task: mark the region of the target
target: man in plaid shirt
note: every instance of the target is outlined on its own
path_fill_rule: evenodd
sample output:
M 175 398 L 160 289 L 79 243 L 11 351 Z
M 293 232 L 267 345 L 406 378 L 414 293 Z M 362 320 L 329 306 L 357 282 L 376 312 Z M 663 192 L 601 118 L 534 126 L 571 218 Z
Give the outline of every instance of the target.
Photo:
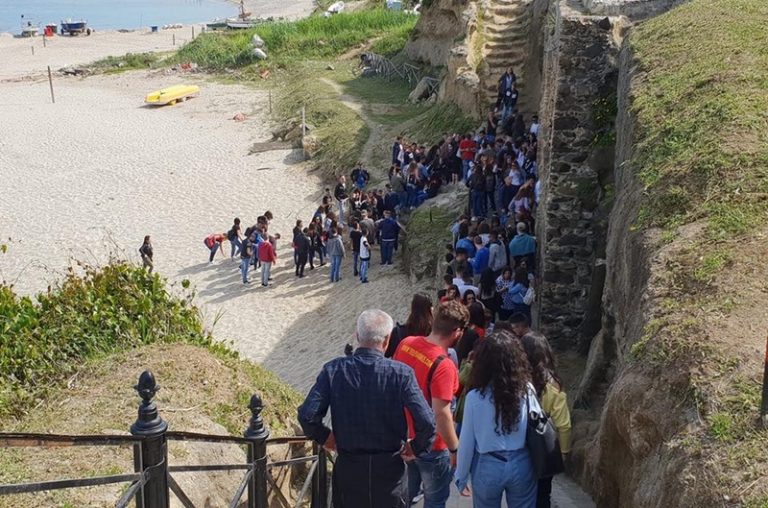
M 407 486 L 405 461 L 430 449 L 435 435 L 434 417 L 417 383 L 412 369 L 404 364 L 387 359 L 384 355 L 394 323 L 390 316 L 379 310 L 366 310 L 357 320 L 357 338 L 360 345 L 353 355 L 333 360 L 324 366 L 303 404 L 298 409 L 298 419 L 306 435 L 324 446 L 328 450 L 338 452 L 333 475 L 333 503 L 336 508 L 401 508 L 407 505 Z M 409 442 L 405 410 L 412 416 L 415 437 Z M 330 406 L 333 431 L 322 422 Z

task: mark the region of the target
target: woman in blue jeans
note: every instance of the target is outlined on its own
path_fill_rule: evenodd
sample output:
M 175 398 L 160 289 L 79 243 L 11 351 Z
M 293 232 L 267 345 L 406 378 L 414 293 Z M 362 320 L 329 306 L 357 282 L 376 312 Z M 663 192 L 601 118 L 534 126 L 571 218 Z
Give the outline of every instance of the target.
M 470 385 L 465 401 L 455 477 L 458 490 L 465 496 L 472 496 L 474 508 L 500 508 L 504 494 L 508 508 L 536 508 L 537 480 L 534 475 L 530 458 L 525 445 L 527 418 L 525 407 L 530 378 L 527 361 L 518 340 L 508 331 L 502 330 L 487 337 L 478 345 L 474 357 Z

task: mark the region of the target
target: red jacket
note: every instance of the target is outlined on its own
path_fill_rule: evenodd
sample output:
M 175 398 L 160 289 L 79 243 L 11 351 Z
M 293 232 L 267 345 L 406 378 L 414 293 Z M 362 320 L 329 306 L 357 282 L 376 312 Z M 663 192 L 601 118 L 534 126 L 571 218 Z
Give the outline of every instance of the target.
M 462 160 L 473 160 L 477 149 L 477 145 L 474 140 L 470 139 L 462 139 L 459 144 L 460 155 Z
M 258 257 L 259 261 L 264 262 L 274 262 L 277 260 L 275 251 L 272 245 L 269 241 L 262 241 L 258 247 Z

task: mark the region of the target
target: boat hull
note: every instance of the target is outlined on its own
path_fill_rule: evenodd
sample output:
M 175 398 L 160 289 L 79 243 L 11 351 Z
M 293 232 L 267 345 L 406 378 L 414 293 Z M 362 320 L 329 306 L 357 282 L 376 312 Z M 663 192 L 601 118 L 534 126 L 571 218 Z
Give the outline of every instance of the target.
M 145 102 L 146 104 L 159 106 L 171 104 L 172 105 L 178 102 L 182 102 L 189 98 L 196 97 L 200 94 L 200 88 L 195 85 L 177 85 L 152 92 L 145 97 Z

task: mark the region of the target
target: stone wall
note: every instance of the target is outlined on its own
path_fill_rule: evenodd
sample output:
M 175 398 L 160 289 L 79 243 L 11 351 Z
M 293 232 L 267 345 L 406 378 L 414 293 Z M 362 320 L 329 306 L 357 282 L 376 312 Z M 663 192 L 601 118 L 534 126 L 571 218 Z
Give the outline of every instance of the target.
M 619 20 L 589 16 L 573 11 L 563 2 L 552 5 L 545 51 L 543 94 L 541 109 L 542 127 L 540 174 L 542 189 L 537 228 L 540 250 L 539 326 L 543 333 L 563 347 L 572 346 L 577 343 L 587 322 L 591 300 L 598 303 L 598 315 L 594 319 L 600 321 L 599 306 L 604 270 L 595 268 L 604 264 L 606 222 L 611 203 L 606 203 L 613 165 L 613 147 L 610 136 L 600 137 L 606 126 L 601 124 L 597 110 L 615 98 L 617 83 L 617 48 L 613 28 Z

